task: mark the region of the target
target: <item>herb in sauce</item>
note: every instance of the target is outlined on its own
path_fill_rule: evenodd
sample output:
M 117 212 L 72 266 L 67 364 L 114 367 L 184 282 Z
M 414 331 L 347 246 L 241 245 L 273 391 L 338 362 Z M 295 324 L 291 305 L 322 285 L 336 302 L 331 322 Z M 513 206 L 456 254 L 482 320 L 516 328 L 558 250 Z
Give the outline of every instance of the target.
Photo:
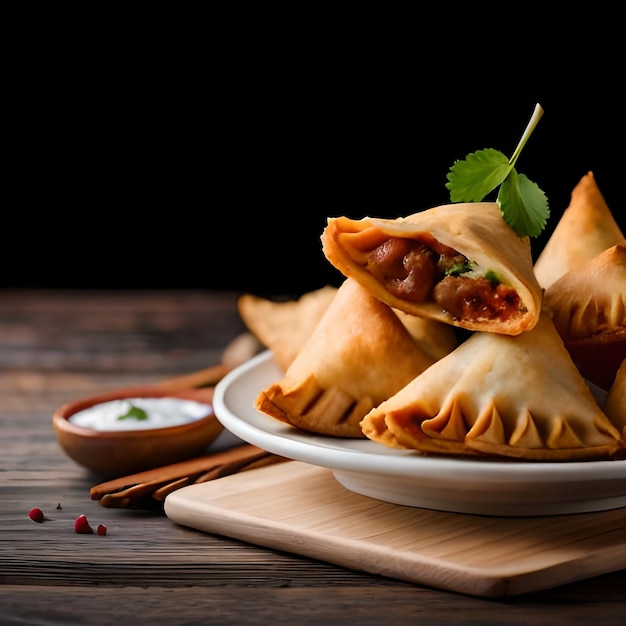
M 121 415 L 116 419 L 120 420 L 129 419 L 143 420 L 147 420 L 148 418 L 146 411 L 132 404 L 131 403 L 129 410 L 125 414 Z

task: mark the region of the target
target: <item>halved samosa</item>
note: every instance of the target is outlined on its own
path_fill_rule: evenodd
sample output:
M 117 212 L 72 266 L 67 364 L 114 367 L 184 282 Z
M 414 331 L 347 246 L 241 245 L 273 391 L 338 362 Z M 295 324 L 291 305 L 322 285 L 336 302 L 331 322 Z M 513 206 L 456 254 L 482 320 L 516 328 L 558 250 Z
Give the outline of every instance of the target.
M 307 293 L 294 300 L 275 300 L 248 293 L 239 296 L 237 303 L 240 316 L 250 332 L 266 347 L 271 351 L 280 369 L 284 372 L 294 359 L 319 322 L 337 293 L 337 287 L 328 285 Z
M 625 237 L 610 210 L 598 187 L 593 173 L 589 171 L 572 190 L 570 203 L 560 218 L 535 263 L 534 270 L 540 285 L 546 289 L 560 277 L 571 270 L 577 269 L 608 248 L 624 241 Z
M 364 437 L 358 423 L 370 409 L 392 395 L 434 362 L 434 358 L 417 343 L 392 309 L 372 296 L 358 282 L 347 279 L 339 288 L 334 299 L 312 334 L 280 380 L 261 392 L 256 399 L 255 408 L 269 416 L 307 431 L 340 437 Z
M 626 357 L 619 367 L 613 383 L 608 392 L 603 405 L 603 409 L 605 413 L 621 433 L 624 442 L 626 443 Z
M 380 300 L 401 311 L 473 331 L 485 331 L 513 335 L 529 330 L 537 323 L 541 306 L 542 292 L 533 272 L 530 242 L 527 237 L 521 238 L 504 222 L 497 204 L 484 202 L 442 205 L 403 218 L 383 219 L 368 217 L 358 220 L 345 217 L 330 218 L 322 235 L 323 252 L 328 260 L 347 277 L 355 279 Z
M 475 333 L 452 352 L 434 364 L 394 395 L 370 411 L 360 423 L 366 437 L 390 447 L 412 449 L 428 453 L 468 455 L 488 455 L 521 459 L 555 461 L 609 459 L 623 446 L 618 430 L 601 410 L 587 385 L 569 356 L 549 316 L 543 312 L 538 323 L 532 330 L 513 337 L 492 333 Z
M 618 368 L 626 356 L 626 242 L 607 249 L 577 269 L 569 271 L 558 279 L 544 292 L 544 308 L 551 314 L 554 324 L 574 362 L 587 379 L 606 390 L 611 386 Z

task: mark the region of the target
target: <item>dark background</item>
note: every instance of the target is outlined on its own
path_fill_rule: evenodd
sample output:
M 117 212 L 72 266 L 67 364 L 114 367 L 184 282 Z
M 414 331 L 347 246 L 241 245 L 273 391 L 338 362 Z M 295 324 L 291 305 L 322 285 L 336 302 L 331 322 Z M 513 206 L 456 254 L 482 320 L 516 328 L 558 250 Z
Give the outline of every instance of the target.
M 113 61 L 108 53 L 90 54 L 86 63 L 68 46 L 50 56 L 39 54 L 25 77 L 22 72 L 10 99 L 13 109 L 10 120 L 17 137 L 7 169 L 10 192 L 5 199 L 0 288 L 217 289 L 296 295 L 342 279 L 323 257 L 319 238 L 329 215 L 397 217 L 450 201 L 445 177 L 453 161 L 488 146 L 511 156 L 538 101 L 546 111 L 518 160 L 516 169 L 538 184 L 548 196 L 552 213 L 545 235 L 532 242 L 537 255 L 582 176 L 590 170 L 623 231 L 624 115 L 615 82 L 596 76 L 593 69 L 575 64 L 567 70 L 545 67 L 542 79 L 527 71 L 522 81 L 510 67 L 507 75 L 468 74 L 465 68 L 435 68 L 403 50 L 401 65 L 393 55 L 349 54 L 321 61 L 316 51 L 298 55 L 270 43 L 235 60 L 203 51 L 201 62 L 188 63 L 188 55 L 142 51 Z

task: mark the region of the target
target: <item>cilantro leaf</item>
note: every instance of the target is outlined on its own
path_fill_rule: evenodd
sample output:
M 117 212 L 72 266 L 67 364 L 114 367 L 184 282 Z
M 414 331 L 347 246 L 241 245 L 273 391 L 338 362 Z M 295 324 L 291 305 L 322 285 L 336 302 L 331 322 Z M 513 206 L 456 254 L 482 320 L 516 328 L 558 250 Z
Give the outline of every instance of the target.
M 499 190 L 497 202 L 500 207 L 508 207 L 507 212 L 501 211 L 506 222 L 518 233 L 524 233 L 532 237 L 540 235 L 546 225 L 547 219 L 549 217 L 548 202 L 544 192 L 535 183 L 531 181 L 523 174 L 519 174 L 513 169 L 509 176 L 504 180 Z
M 468 154 L 465 160 L 457 160 L 451 168 L 447 176 L 448 182 L 445 187 L 449 189 L 452 202 L 481 202 L 485 196 L 503 182 L 508 175 L 511 168 L 507 157 L 502 153 L 493 149 L 485 149 Z
M 485 149 L 468 154 L 465 160 L 456 160 L 447 175 L 447 182 L 445 186 L 450 192 L 451 202 L 480 202 L 492 191 L 500 186 L 496 201 L 504 220 L 520 237 L 527 236 L 537 237 L 543 230 L 550 214 L 547 197 L 541 189 L 524 175 L 516 173 L 515 165 L 521 151 L 543 114 L 543 108 L 537 103 L 532 117 L 514 153 L 510 159 L 495 149 Z
M 131 404 L 131 406 L 127 413 L 117 417 L 118 420 L 129 419 L 134 419 L 142 421 L 148 419 L 147 413 L 142 409 L 136 406 Z

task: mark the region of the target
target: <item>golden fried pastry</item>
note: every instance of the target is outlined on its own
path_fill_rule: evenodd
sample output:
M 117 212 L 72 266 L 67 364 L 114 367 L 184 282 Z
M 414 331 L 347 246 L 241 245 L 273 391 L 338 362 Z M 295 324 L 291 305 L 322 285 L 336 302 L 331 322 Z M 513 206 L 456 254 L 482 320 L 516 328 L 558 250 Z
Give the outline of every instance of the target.
M 335 297 L 314 331 L 286 371 L 284 377 L 261 392 L 256 399 L 255 406 L 258 410 L 274 418 L 307 431 L 340 437 L 364 437 L 358 423 L 370 409 L 393 394 L 433 363 L 435 359 L 418 345 L 392 309 L 374 297 L 355 281 L 347 279 L 339 288 Z
M 586 460 L 611 458 L 623 445 L 618 430 L 603 412 L 567 352 L 549 316 L 542 312 L 538 324 L 531 330 L 516 336 L 477 332 L 449 354 L 431 366 L 391 397 L 370 411 L 360 423 L 366 437 L 389 447 L 412 449 L 424 452 L 466 455 L 489 455 L 529 460 Z
M 603 407 L 605 413 L 616 427 L 621 431 L 623 440 L 626 442 L 626 357 L 618 369 L 613 383 L 607 394 Z
M 572 358 L 584 376 L 595 384 L 606 390 L 611 386 L 618 368 L 626 356 L 626 243 L 610 247 L 579 268 L 567 272 L 546 289 L 544 296 L 544 307 L 552 316 L 553 322 Z
M 459 344 L 459 339 L 456 334 L 453 327 L 438 321 L 411 315 L 397 309 L 393 309 L 394 311 L 413 338 L 423 350 L 432 356 L 434 360 L 438 360 L 453 350 Z
M 390 306 L 415 316 L 424 317 L 465 329 L 515 335 L 532 328 L 537 322 L 541 308 L 542 292 L 533 272 L 529 238 L 519 238 L 503 219 L 497 203 L 461 203 L 439 206 L 403 218 L 391 219 L 366 218 L 355 220 L 346 217 L 330 218 L 322 235 L 323 252 L 328 260 L 347 277 L 355 279 L 373 295 Z
M 546 288 L 568 271 L 577 269 L 611 246 L 624 242 L 625 237 L 610 210 L 596 183 L 593 173 L 590 171 L 581 179 L 572 192 L 570 203 L 557 223 L 551 235 L 534 265 L 534 270 L 540 285 Z
M 338 288 L 327 286 L 306 293 L 296 300 L 277 301 L 250 294 L 243 294 L 238 298 L 237 305 L 240 316 L 250 332 L 266 347 L 271 351 L 281 371 L 286 370 L 311 334 L 335 296 Z

